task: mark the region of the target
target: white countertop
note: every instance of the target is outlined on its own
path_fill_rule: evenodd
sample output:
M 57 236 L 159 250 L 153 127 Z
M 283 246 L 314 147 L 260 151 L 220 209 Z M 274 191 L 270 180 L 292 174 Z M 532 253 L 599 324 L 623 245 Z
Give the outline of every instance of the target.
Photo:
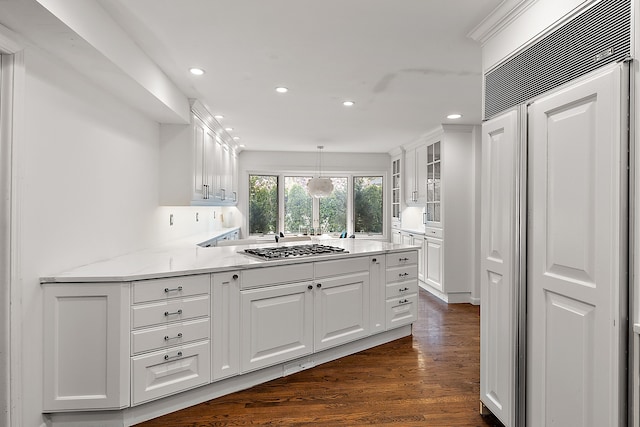
M 146 279 L 218 272 L 240 269 L 255 268 L 279 265 L 376 254 L 390 253 L 418 247 L 363 239 L 337 239 L 315 238 L 310 243 L 318 243 L 345 248 L 349 253 L 266 261 L 237 253 L 246 247 L 290 246 L 304 244 L 308 242 L 294 242 L 282 243 L 268 242 L 248 246 L 200 247 L 196 244 L 213 238 L 210 234 L 205 237 L 201 235 L 193 236 L 158 247 L 124 255 L 72 269 L 68 271 L 41 277 L 40 283 L 119 282 Z

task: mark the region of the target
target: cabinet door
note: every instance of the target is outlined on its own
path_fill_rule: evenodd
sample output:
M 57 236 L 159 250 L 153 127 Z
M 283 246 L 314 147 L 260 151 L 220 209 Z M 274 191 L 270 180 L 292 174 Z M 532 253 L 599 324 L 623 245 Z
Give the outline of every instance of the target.
M 212 324 L 212 379 L 216 381 L 239 373 L 240 369 L 239 363 L 240 335 L 240 285 L 238 271 L 212 274 L 212 310 L 211 314 Z
M 401 231 L 397 230 L 398 231 L 394 230 L 393 232 L 392 230 L 392 243 L 397 244 L 402 244 L 402 235 Z
M 214 178 L 215 169 L 214 171 L 215 149 L 215 137 L 213 132 L 207 127 L 204 132 L 204 172 L 203 181 L 205 185 L 203 197 L 205 199 L 209 199 L 213 198 Z
M 194 143 L 193 174 L 193 191 L 192 200 L 202 199 L 204 196 L 204 191 L 206 183 L 204 180 L 205 172 L 205 128 L 196 117 L 194 117 L 193 130 Z
M 369 271 L 349 275 L 322 279 L 316 283 L 315 302 L 315 352 L 361 338 L 369 335 Z
M 425 282 L 434 288 L 440 291 L 444 291 L 442 278 L 443 268 L 443 243 L 442 239 L 426 238 L 426 261 L 424 274 L 425 278 Z
M 624 83 L 629 71 L 617 65 L 536 101 L 529 108 L 529 208 L 527 302 L 527 425 L 536 426 L 564 425 L 599 426 L 625 425 L 626 413 L 620 403 L 626 396 L 626 348 L 627 228 L 627 115 L 628 82 Z
M 129 405 L 129 289 L 126 283 L 82 284 L 43 284 L 44 294 L 44 370 L 43 411 L 48 412 L 74 410 L 119 409 Z
M 519 142 L 518 133 L 518 111 L 512 111 L 504 115 L 486 122 L 482 125 L 482 156 L 481 259 L 481 400 L 506 427 L 515 427 L 516 369 L 516 326 L 518 321 L 516 314 L 516 255 L 517 205 L 516 188 L 518 159 L 516 155 Z
M 241 291 L 242 322 L 241 347 L 241 371 L 245 372 L 257 369 L 309 354 L 313 351 L 313 287 L 311 282 L 303 282 L 284 285 Z
M 415 185 L 417 193 L 417 203 L 422 205 L 426 202 L 427 182 L 427 169 L 426 165 L 427 151 L 427 145 L 421 145 L 415 149 L 415 172 L 416 180 Z
M 405 199 L 407 204 L 411 205 L 415 205 L 417 202 L 416 179 L 416 153 L 415 149 L 410 149 L 405 152 L 404 161 L 404 180 L 402 183 L 403 190 L 405 193 Z

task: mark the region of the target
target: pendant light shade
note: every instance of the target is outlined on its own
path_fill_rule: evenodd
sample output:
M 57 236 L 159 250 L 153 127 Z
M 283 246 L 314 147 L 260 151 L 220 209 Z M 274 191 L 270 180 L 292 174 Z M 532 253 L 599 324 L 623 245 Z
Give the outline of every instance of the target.
M 334 187 L 331 178 L 322 177 L 322 151 L 325 146 L 318 146 L 318 177 L 315 177 L 309 180 L 307 184 L 307 188 L 310 195 L 316 198 L 321 198 L 329 196 L 333 191 Z

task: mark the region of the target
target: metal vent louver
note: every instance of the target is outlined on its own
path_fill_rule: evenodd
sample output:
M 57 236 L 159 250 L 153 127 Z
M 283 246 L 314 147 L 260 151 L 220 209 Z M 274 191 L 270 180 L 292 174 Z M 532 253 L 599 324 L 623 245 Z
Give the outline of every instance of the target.
M 596 4 L 496 68 L 485 74 L 485 92 L 484 115 L 486 119 L 572 80 L 606 64 L 622 60 L 631 56 L 630 48 L 631 36 L 631 0 L 603 0 Z

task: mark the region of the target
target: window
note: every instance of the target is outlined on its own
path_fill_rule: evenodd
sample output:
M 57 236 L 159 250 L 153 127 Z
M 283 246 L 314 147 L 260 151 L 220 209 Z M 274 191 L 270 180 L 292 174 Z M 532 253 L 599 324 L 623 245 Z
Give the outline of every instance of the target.
M 332 194 L 328 197 L 319 199 L 319 223 L 322 233 L 335 234 L 339 234 L 347 231 L 348 185 L 348 178 L 338 178 L 331 178 L 334 188 Z
M 275 233 L 278 229 L 278 176 L 268 175 L 249 175 L 249 234 L 253 235 L 258 234 L 262 234 Z
M 354 179 L 354 229 L 355 233 L 372 234 L 383 234 L 383 176 L 377 176 L 366 177 L 357 175 Z
M 301 174 L 266 174 L 249 174 L 249 235 L 277 233 L 281 231 L 286 235 L 307 234 L 329 234 L 336 237 L 344 232 L 348 234 L 375 235 L 384 235 L 384 208 L 383 175 L 360 176 L 348 175 L 330 177 L 334 186 L 332 194 L 328 197 L 317 199 L 309 195 L 306 184 L 313 176 Z
M 306 234 L 313 225 L 313 199 L 309 194 L 307 190 L 307 184 L 311 177 L 303 177 L 285 176 L 284 180 L 285 184 L 284 205 L 285 210 L 284 219 L 284 234 Z

